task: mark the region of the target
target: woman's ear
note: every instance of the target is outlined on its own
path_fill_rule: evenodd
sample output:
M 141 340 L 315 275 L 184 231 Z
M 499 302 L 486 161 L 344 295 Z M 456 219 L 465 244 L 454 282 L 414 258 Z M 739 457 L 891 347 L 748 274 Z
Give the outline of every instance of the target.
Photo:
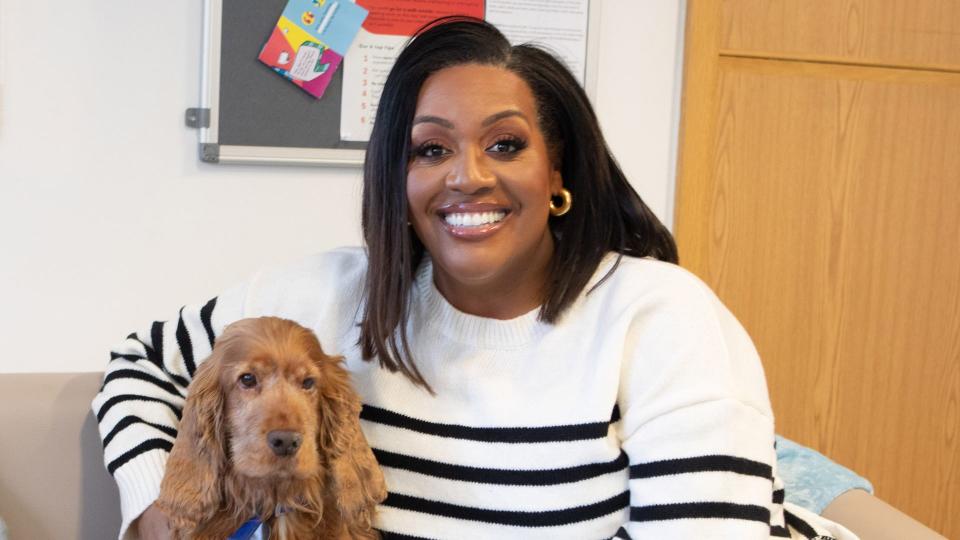
M 360 428 L 359 419 L 361 405 L 359 397 L 351 386 L 348 373 L 342 365 L 342 357 L 325 356 L 317 362 L 321 365 L 322 374 L 320 385 L 320 431 L 318 435 L 318 445 L 328 467 L 329 487 L 334 495 L 338 509 L 353 538 L 365 538 L 372 533 L 374 511 L 377 504 L 386 498 L 386 487 L 381 470 Z
M 215 349 L 210 358 L 200 365 L 190 386 L 178 435 L 166 466 L 166 470 L 157 505 L 169 516 L 175 528 L 183 530 L 191 530 L 200 522 L 208 520 L 220 506 L 221 480 L 225 465 L 225 451 L 224 396 L 219 380 L 222 354 Z

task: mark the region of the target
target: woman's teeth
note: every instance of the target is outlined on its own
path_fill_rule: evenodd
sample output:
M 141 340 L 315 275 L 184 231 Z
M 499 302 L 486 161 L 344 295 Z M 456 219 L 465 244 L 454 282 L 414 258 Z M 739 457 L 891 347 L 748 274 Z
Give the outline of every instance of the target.
M 445 215 L 444 219 L 447 224 L 457 227 L 472 227 L 485 225 L 501 221 L 507 213 L 503 211 L 494 211 L 492 212 L 453 213 Z

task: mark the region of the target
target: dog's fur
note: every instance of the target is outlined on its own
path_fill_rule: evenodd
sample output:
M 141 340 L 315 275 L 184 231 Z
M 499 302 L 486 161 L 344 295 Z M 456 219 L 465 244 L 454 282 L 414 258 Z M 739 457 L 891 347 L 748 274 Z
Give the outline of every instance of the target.
M 292 321 L 269 317 L 242 320 L 228 326 L 217 342 L 209 359 L 201 364 L 189 389 L 181 426 L 168 462 L 157 506 L 169 516 L 177 538 L 223 540 L 254 515 L 271 524 L 271 540 L 330 539 L 376 539 L 373 518 L 376 504 L 387 496 L 382 473 L 359 427 L 360 402 L 341 363 L 343 358 L 326 356 L 313 333 Z M 276 430 L 296 431 L 302 435 L 302 444 L 293 456 L 277 456 L 270 448 L 266 434 Z M 257 383 L 249 388 L 250 377 L 240 378 L 252 373 Z M 316 381 L 311 388 L 304 388 L 308 377 Z

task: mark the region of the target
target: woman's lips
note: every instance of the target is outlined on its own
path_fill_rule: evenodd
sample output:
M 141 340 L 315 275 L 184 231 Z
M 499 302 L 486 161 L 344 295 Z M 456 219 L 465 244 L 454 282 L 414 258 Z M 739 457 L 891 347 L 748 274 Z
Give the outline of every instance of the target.
M 510 217 L 510 210 L 501 205 L 486 203 L 474 203 L 472 204 L 455 204 L 442 207 L 437 213 L 444 230 L 456 238 L 475 240 L 484 239 L 496 233 Z

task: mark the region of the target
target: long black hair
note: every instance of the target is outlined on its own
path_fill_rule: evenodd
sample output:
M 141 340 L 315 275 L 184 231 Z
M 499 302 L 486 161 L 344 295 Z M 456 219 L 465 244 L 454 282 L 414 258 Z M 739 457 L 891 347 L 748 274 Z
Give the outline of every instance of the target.
M 430 75 L 444 68 L 465 64 L 496 65 L 519 75 L 529 86 L 537 104 L 538 122 L 567 189 L 572 193 L 573 206 L 565 216 L 550 219 L 549 225 L 556 240 L 548 271 L 549 280 L 538 318 L 553 324 L 583 291 L 605 254 L 611 251 L 638 257 L 650 256 L 676 264 L 678 251 L 670 233 L 634 191 L 609 150 L 585 92 L 562 62 L 541 48 L 527 44 L 514 46 L 493 26 L 479 19 L 456 16 L 436 20 L 416 32 L 398 57 L 384 85 L 366 153 L 362 205 L 362 227 L 369 258 L 360 339 L 361 353 L 366 360 L 378 358 L 381 365 L 393 371 L 399 370 L 413 382 L 429 388 L 412 359 L 406 333 L 410 298 L 416 269 L 424 256 L 424 247 L 408 223 L 406 182 L 412 124 L 420 88 Z

